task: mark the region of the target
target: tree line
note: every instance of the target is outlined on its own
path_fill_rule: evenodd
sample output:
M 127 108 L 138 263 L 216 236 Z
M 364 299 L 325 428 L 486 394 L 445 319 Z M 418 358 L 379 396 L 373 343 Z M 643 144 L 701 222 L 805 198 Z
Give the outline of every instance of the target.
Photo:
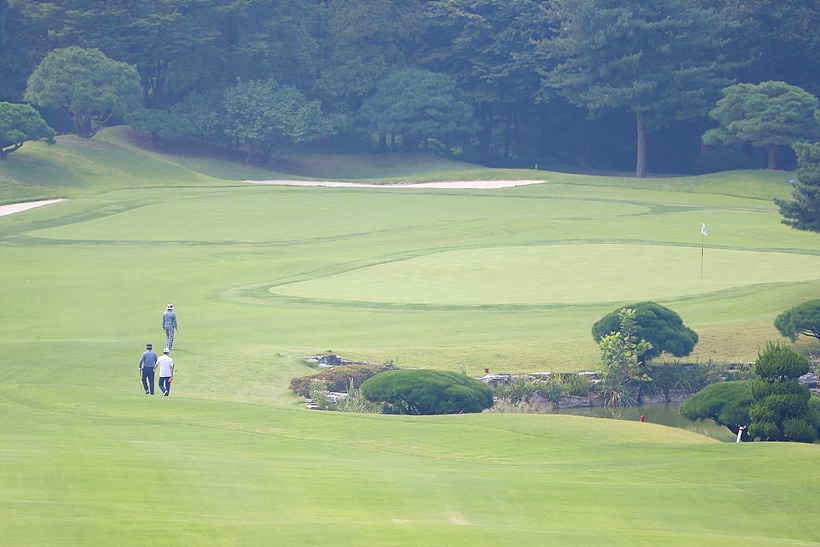
M 30 89 L 32 75 L 52 52 L 74 47 L 96 51 L 135 70 L 138 106 L 147 111 L 132 115 L 158 139 L 182 132 L 249 145 L 253 154 L 263 158 L 278 147 L 311 146 L 333 152 L 366 150 L 455 153 L 482 164 L 589 170 L 634 170 L 638 177 L 651 172 L 705 171 L 731 167 L 794 165 L 790 136 L 777 139 L 728 130 L 727 108 L 710 116 L 731 86 L 782 83 L 814 97 L 820 92 L 820 5 L 810 0 L 258 0 L 0 0 L 0 102 L 36 102 L 37 94 Z M 59 132 L 69 121 L 56 109 L 41 112 Z M 237 125 L 236 120 L 273 103 L 272 111 Z M 258 128 L 260 118 L 281 117 L 267 133 Z M 772 125 L 771 119 L 760 119 L 757 126 Z M 812 127 L 796 138 L 811 136 Z

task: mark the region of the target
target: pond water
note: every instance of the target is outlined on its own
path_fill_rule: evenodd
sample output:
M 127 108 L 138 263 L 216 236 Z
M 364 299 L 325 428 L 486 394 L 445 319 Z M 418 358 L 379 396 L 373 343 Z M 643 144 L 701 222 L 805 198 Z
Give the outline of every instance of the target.
M 702 434 L 726 442 L 736 442 L 736 436 L 728 428 L 717 424 L 711 420 L 693 422 L 681 416 L 678 412 L 679 404 L 669 404 L 665 405 L 648 405 L 616 408 L 598 407 L 567 409 L 555 410 L 553 413 L 585 416 L 600 418 L 639 421 L 642 414 L 646 422 L 684 429 Z

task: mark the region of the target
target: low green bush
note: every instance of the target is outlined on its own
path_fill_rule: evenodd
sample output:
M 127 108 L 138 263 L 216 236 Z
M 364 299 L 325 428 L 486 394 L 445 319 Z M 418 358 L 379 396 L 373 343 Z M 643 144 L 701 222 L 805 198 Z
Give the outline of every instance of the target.
M 697 174 L 708 174 L 723 171 L 747 169 L 753 169 L 755 166 L 755 161 L 753 157 L 739 150 L 733 149 L 713 149 L 699 156 L 692 162 L 692 171 Z
M 425 415 L 467 413 L 479 412 L 493 406 L 493 393 L 491 388 L 481 381 L 455 372 L 431 370 L 391 370 L 377 374 L 363 383 L 361 389 L 362 396 L 373 402 L 383 402 L 387 413 Z
M 378 373 L 396 368 L 391 359 L 382 364 L 346 365 L 330 368 L 309 376 L 293 378 L 290 383 L 290 389 L 295 393 L 303 397 L 309 397 L 311 389 L 311 381 L 322 381 L 328 391 L 345 392 L 352 382 L 354 388 L 359 389 L 364 381 Z

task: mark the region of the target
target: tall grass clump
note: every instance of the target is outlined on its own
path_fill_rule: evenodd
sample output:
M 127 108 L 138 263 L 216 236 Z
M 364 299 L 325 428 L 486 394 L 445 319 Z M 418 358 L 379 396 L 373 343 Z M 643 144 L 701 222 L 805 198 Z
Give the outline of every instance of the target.
M 593 391 L 593 383 L 586 374 L 568 373 L 550 373 L 548 378 L 528 376 L 512 376 L 509 382 L 495 386 L 493 390 L 496 404 L 493 408 L 493 412 L 537 412 L 542 409 L 545 403 L 555 407 L 563 397 L 588 397 Z
M 369 401 L 361 396 L 360 390 L 355 387 L 353 379 L 351 377 L 346 391 L 343 395 L 338 392 L 331 394 L 327 388 L 327 384 L 323 380 L 315 379 L 311 380 L 309 397 L 317 408 L 323 410 L 343 412 L 374 414 L 380 414 L 384 412 L 384 404 Z
M 354 364 L 333 367 L 311 375 L 293 378 L 290 383 L 290 389 L 296 394 L 303 397 L 309 397 L 315 381 L 323 382 L 327 391 L 338 392 L 345 392 L 351 383 L 355 389 L 359 389 L 362 383 L 376 374 L 388 370 L 393 370 L 397 368 L 390 359 L 381 364 L 366 364 L 362 365 Z
M 661 393 L 668 397 L 671 392 L 697 392 L 709 383 L 707 371 L 704 367 L 693 364 L 684 364 L 677 362 L 672 364 L 663 363 L 649 366 L 648 373 L 651 380 L 644 383 L 643 387 L 646 393 Z

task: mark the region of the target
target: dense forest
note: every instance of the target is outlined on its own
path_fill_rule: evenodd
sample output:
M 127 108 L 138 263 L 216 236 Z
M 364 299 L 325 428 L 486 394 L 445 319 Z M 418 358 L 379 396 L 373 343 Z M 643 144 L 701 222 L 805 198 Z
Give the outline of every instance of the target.
M 304 149 L 337 153 L 370 151 L 450 154 L 487 165 L 569 170 L 686 173 L 738 167 L 795 167 L 794 151 L 788 146 L 764 146 L 725 139 L 704 144 L 703 135 L 720 124 L 712 113 L 728 85 L 784 82 L 816 96 L 820 93 L 820 0 L 69 0 L 0 0 L 0 102 L 32 102 L 50 125 L 62 133 L 68 130 L 59 108 L 47 108 L 27 86 L 43 60 L 59 48 L 97 49 L 110 59 L 137 69 L 142 116 L 132 116 L 132 126 L 148 123 L 151 111 L 171 113 L 191 134 L 226 145 L 250 144 L 251 154 L 262 158 L 279 149 Z M 251 121 L 235 122 L 252 110 L 299 126 L 275 139 L 260 139 L 247 131 Z

